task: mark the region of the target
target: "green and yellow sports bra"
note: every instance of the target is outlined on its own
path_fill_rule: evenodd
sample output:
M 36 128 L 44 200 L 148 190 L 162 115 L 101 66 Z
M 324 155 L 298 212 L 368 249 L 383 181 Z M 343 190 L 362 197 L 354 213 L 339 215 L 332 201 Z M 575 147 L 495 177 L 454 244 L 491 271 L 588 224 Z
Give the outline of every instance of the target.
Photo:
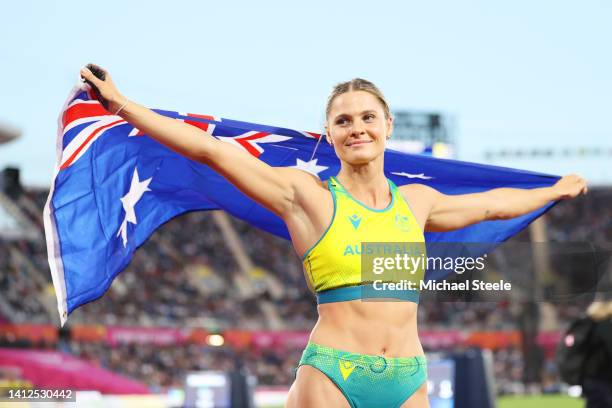
M 422 243 L 424 248 L 424 235 L 414 215 L 395 184 L 388 178 L 392 199 L 387 208 L 379 210 L 368 207 L 351 196 L 335 177 L 328 179 L 328 187 L 332 195 L 334 208 L 331 222 L 319 240 L 305 252 L 302 260 L 308 286 L 316 294 L 318 303 L 327 303 L 359 299 L 364 297 L 363 287 L 369 287 L 368 297 L 376 297 L 377 291 L 372 291 L 371 287 L 374 281 L 363 281 L 361 267 L 362 242 L 375 243 Z M 385 299 L 391 297 L 418 303 L 419 294 L 418 290 L 407 290 L 386 291 Z

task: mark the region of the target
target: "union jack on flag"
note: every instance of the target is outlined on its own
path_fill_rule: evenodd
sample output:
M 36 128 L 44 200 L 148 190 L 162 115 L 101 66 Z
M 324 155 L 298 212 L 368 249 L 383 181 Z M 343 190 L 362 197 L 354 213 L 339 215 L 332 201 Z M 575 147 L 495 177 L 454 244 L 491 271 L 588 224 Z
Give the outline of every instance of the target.
M 289 234 L 282 220 L 247 197 L 209 167 L 181 156 L 152 139 L 119 117 L 108 112 L 96 101 L 87 85 L 80 84 L 71 91 L 59 117 L 56 152 L 57 157 L 55 174 L 44 213 L 48 255 L 62 326 L 74 309 L 103 295 L 114 279 L 129 263 L 134 253 L 155 230 L 170 219 L 188 211 L 222 209 L 270 233 L 289 239 Z M 213 116 L 162 110 L 154 110 L 158 113 L 200 128 L 225 142 L 233 144 L 272 166 L 295 167 L 316 175 L 323 180 L 338 173 L 341 163 L 328 143 L 320 143 L 320 134 L 226 119 Z M 388 149 L 385 154 L 385 174 L 398 185 L 415 182 L 423 183 L 447 194 L 471 193 L 501 187 L 533 188 L 553 185 L 559 177 L 504 168 L 402 153 Z M 525 216 L 509 220 L 483 222 L 460 230 L 443 233 L 426 233 L 426 239 L 431 242 L 502 242 L 521 230 L 555 203 L 550 204 Z

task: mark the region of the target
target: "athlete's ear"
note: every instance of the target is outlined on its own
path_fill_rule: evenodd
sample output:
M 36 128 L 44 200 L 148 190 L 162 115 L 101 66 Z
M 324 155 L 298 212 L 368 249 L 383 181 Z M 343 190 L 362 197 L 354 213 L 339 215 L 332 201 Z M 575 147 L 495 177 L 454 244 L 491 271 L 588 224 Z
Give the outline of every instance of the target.
M 332 139 L 330 135 L 330 133 L 328 125 L 326 123 L 325 128 L 325 136 L 326 140 L 329 144 L 333 146 Z
M 390 139 L 393 132 L 394 127 L 393 126 L 393 117 L 391 114 L 388 119 L 387 117 L 387 139 Z

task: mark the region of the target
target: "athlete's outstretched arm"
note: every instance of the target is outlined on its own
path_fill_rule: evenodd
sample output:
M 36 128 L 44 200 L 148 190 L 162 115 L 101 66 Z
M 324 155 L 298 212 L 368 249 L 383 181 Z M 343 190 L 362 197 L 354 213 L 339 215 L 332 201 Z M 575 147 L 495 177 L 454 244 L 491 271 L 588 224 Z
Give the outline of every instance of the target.
M 240 190 L 250 197 L 282 218 L 296 206 L 296 189 L 299 184 L 316 182 L 312 176 L 300 170 L 280 167 L 273 167 L 244 151 L 227 143 L 220 141 L 208 133 L 198 128 L 159 114 L 124 97 L 118 90 L 108 73 L 94 66 L 94 70 L 100 70 L 105 76 L 104 80 L 99 79 L 87 68 L 81 69 L 81 76 L 92 83 L 97 89 L 98 100 L 113 114 L 123 106 L 119 114 L 125 120 L 154 139 L 180 154 L 209 166 L 226 178 Z
M 417 191 L 429 202 L 429 213 L 424 230 L 434 232 L 449 231 L 465 227 L 482 221 L 514 218 L 529 213 L 542 207 L 552 201 L 573 198 L 588 191 L 586 182 L 582 177 L 575 175 L 563 176 L 555 185 L 550 187 L 530 189 L 502 188 L 493 189 L 485 192 L 459 195 L 447 195 L 425 185 L 411 185 Z

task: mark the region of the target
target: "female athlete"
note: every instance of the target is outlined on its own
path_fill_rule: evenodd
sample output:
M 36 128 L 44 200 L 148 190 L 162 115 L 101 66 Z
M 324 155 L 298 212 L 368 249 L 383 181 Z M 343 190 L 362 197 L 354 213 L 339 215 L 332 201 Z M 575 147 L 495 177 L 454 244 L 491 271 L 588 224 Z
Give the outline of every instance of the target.
M 405 301 L 374 302 L 362 301 L 358 290 L 361 280 L 359 257 L 345 256 L 345 247 L 367 241 L 406 242 L 424 242 L 423 231 L 445 231 L 457 229 L 486 220 L 507 219 L 531 212 L 554 200 L 571 198 L 587 191 L 585 180 L 576 175 L 564 176 L 552 187 L 527 190 L 504 188 L 466 195 L 445 195 L 427 186 L 415 183 L 397 187 L 384 175 L 384 153 L 386 141 L 392 134 L 393 122 L 388 105 L 380 91 L 370 82 L 358 78 L 338 85 L 329 97 L 326 112 L 326 139 L 333 147 L 342 164 L 339 173 L 325 182 L 299 169 L 270 166 L 244 151 L 218 140 L 200 129 L 156 113 L 126 98 L 120 93 L 107 73 L 102 81 L 87 68 L 82 68 L 81 76 L 97 88 L 98 98 L 108 109 L 162 144 L 191 159 L 208 165 L 247 195 L 280 217 L 286 224 L 295 250 L 302 259 L 308 284 L 317 293 L 319 317 L 303 354 L 288 396 L 287 407 L 385 407 L 423 408 L 429 406 L 426 386 L 427 366 L 417 331 L 418 294 L 409 295 Z

